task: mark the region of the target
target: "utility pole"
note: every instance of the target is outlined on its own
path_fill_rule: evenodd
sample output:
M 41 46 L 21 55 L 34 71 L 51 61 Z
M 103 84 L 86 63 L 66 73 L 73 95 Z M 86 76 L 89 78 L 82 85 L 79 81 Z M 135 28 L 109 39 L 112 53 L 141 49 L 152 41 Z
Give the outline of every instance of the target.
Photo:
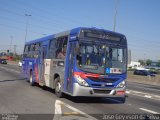
M 114 22 L 113 30 L 115 33 L 116 27 L 117 14 L 118 10 L 117 11 L 118 7 L 118 4 L 119 0 L 116 0 L 115 9 Z
M 16 49 L 17 45 L 14 45 L 14 54 L 16 57 Z
M 16 49 L 17 45 L 14 45 L 14 59 L 17 60 Z
M 33 16 L 29 14 L 25 14 L 26 18 L 26 23 L 25 36 L 25 43 L 26 43 L 28 31 L 29 19 L 29 17 Z
M 146 66 L 146 54 L 144 52 L 144 63 Z
M 10 44 L 10 54 L 12 50 L 12 46 L 13 36 L 10 36 L 11 39 Z

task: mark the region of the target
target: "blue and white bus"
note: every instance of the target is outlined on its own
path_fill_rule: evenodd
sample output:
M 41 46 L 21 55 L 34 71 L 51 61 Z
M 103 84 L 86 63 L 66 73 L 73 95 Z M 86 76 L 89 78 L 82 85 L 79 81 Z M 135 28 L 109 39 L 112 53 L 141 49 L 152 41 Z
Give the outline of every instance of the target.
M 78 96 L 101 97 L 117 97 L 121 98 L 122 102 L 125 102 L 125 92 L 126 84 L 125 80 L 127 76 L 127 41 L 125 35 L 118 33 L 102 29 L 82 27 L 78 27 L 67 31 L 30 41 L 25 44 L 22 69 L 23 73 L 28 79 L 31 85 L 38 84 L 41 86 L 46 86 L 50 88 L 55 89 L 55 93 L 58 97 L 62 97 L 63 93 L 73 96 Z

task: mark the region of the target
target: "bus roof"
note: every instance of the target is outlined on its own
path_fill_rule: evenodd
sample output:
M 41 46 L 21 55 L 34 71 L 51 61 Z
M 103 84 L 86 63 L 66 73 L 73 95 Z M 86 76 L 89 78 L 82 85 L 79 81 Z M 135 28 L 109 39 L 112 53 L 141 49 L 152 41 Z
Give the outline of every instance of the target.
M 40 38 L 30 41 L 26 42 L 26 45 L 29 44 L 40 42 L 49 40 L 50 39 L 54 39 L 52 38 L 57 37 L 71 34 L 75 34 L 79 33 L 82 29 L 95 30 L 97 30 L 111 33 L 112 34 L 116 34 L 121 36 L 125 36 L 123 34 L 111 31 L 103 29 L 101 29 L 94 27 L 79 27 L 66 31 L 55 34 L 54 34 Z
M 80 30 L 84 29 L 93 30 L 97 30 L 107 32 L 112 34 L 116 34 L 122 36 L 126 36 L 120 33 L 108 30 L 104 29 L 102 29 L 94 27 L 78 27 L 71 30 L 72 35 L 73 33 L 77 33 L 81 31 Z
M 29 44 L 40 42 L 50 39 L 54 38 L 54 35 L 51 35 L 47 36 L 40 38 L 30 41 L 29 41 L 25 43 L 26 45 Z

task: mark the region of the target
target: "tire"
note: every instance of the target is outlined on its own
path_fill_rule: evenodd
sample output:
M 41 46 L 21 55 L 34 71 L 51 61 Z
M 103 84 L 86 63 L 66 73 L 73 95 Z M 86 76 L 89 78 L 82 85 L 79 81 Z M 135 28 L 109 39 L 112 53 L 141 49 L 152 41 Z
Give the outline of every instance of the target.
M 58 76 L 55 80 L 55 93 L 58 98 L 62 98 L 63 96 L 62 89 L 62 85 L 59 77 Z
M 30 75 L 29 81 L 31 86 L 34 86 L 35 84 L 33 80 L 32 72 L 31 70 Z

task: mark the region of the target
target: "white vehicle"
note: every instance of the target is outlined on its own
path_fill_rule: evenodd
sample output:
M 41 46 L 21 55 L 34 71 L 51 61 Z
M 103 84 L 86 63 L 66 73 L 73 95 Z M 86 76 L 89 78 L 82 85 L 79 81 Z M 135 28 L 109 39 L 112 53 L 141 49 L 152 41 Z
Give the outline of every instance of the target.
M 21 67 L 22 66 L 22 62 L 20 61 L 19 60 L 18 66 Z

